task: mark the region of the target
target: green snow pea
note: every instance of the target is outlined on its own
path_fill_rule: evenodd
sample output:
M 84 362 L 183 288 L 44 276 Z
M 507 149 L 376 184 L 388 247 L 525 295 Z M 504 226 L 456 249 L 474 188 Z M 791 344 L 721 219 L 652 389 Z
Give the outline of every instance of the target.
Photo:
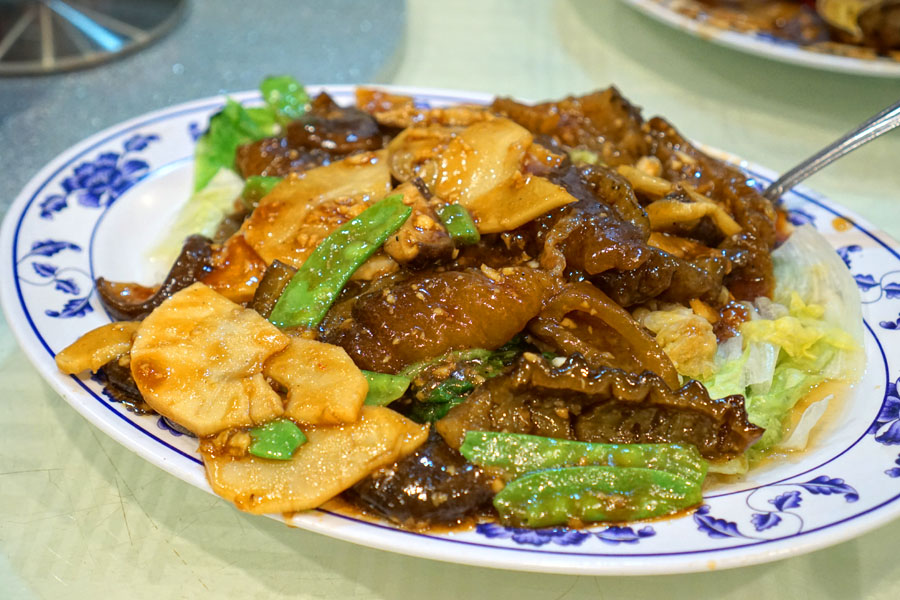
M 503 522 L 515 526 L 537 528 L 568 524 L 573 520 L 585 522 L 621 522 L 652 518 L 674 513 L 695 506 L 702 501 L 701 486 L 682 477 L 665 471 L 644 468 L 593 466 L 589 467 L 569 467 L 536 472 L 514 480 L 495 496 L 493 503 Z
M 437 212 L 440 219 L 452 240 L 461 244 L 466 245 L 477 244 L 480 240 L 480 236 L 475 223 L 467 209 L 459 204 L 451 204 L 443 207 Z
M 369 384 L 369 389 L 364 402 L 366 405 L 385 406 L 402 397 L 411 382 L 410 379 L 401 375 L 394 375 L 374 372 L 363 370 L 362 372 Z
M 694 446 L 675 444 L 614 444 L 590 443 L 522 434 L 468 431 L 459 451 L 471 462 L 481 466 L 502 468 L 511 479 L 535 471 L 554 468 L 591 466 L 634 467 L 666 471 L 701 485 L 705 477 L 708 465 Z
M 285 288 L 269 316 L 269 321 L 281 328 L 300 327 L 314 327 L 319 323 L 354 271 L 382 246 L 386 239 L 399 228 L 411 213 L 411 208 L 403 204 L 401 195 L 393 195 L 377 202 L 353 219 L 327 236 L 309 256 Z
M 279 419 L 258 427 L 254 428 L 249 431 L 252 441 L 248 449 L 249 453 L 258 457 L 279 460 L 290 460 L 296 449 L 307 441 L 306 436 L 295 423 L 287 419 Z

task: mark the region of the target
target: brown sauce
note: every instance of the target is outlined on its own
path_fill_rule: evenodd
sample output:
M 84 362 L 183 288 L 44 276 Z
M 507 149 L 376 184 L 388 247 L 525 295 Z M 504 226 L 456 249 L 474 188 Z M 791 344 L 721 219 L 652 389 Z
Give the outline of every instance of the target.
M 752 463 L 750 467 L 753 470 L 775 464 L 787 464 L 796 463 L 809 452 L 826 445 L 829 436 L 839 424 L 847 400 L 853 392 L 854 386 L 841 381 L 827 380 L 814 387 L 802 398 L 797 403 L 788 417 L 785 427 L 784 440 L 788 438 L 803 414 L 809 406 L 828 397 L 828 404 L 825 412 L 810 432 L 806 447 L 802 450 L 787 450 L 775 448 L 760 459 Z M 704 484 L 704 493 L 711 491 L 722 485 L 739 483 L 743 475 L 729 475 L 710 472 Z
M 793 408 L 786 424 L 784 439 L 788 439 L 806 409 L 814 403 L 828 398 L 828 404 L 824 413 L 810 433 L 806 448 L 802 450 L 773 452 L 765 457 L 760 464 L 765 464 L 773 461 L 782 462 L 797 458 L 809 451 L 825 444 L 829 433 L 833 431 L 839 424 L 839 418 L 845 407 L 847 398 L 852 394 L 854 386 L 842 381 L 826 380 L 811 389 Z
M 393 527 L 406 531 L 439 535 L 464 532 L 473 530 L 479 523 L 497 521 L 486 513 L 468 517 L 456 523 L 448 524 L 412 524 L 390 522 Z M 336 496 L 318 508 L 322 510 L 375 524 L 385 525 L 384 518 L 357 505 L 345 499 L 341 496 Z M 284 517 L 285 522 L 293 527 L 291 520 L 295 514 L 287 513 Z

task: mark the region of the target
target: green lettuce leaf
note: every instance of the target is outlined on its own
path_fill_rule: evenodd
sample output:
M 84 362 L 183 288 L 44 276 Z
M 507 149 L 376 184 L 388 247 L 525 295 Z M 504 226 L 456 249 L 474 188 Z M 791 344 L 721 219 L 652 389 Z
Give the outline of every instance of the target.
M 195 151 L 194 190 L 198 191 L 204 188 L 220 169 L 233 169 L 236 151 L 239 146 L 275 134 L 278 130 L 274 115 L 262 109 L 258 110 L 246 109 L 233 100 L 228 99 L 224 108 L 211 118 L 208 130 L 197 141 Z
M 766 429 L 765 435 L 748 451 L 752 461 L 779 444 L 784 437 L 786 421 L 796 404 L 815 387 L 826 380 L 839 380 L 852 383 L 861 375 L 865 360 L 863 347 L 861 305 L 857 286 L 842 261 L 823 237 L 809 226 L 796 229 L 789 240 L 773 253 L 776 281 L 775 304 L 763 299 L 757 301 L 756 308 L 770 318 L 758 315 L 740 326 L 741 352 L 735 356 L 735 343 L 723 344 L 719 348 L 718 372 L 704 383 L 713 396 L 720 397 L 732 394 L 744 394 L 749 421 Z M 773 370 L 771 363 L 772 351 L 777 353 Z
M 231 99 L 227 100 L 222 110 L 211 118 L 208 129 L 196 142 L 195 153 L 194 190 L 198 191 L 204 188 L 220 169 L 233 169 L 237 147 L 241 145 L 277 134 L 285 124 L 302 116 L 310 100 L 303 86 L 290 76 L 268 77 L 260 86 L 266 105 L 262 107 L 245 107 Z
M 263 97 L 269 108 L 282 124 L 298 119 L 304 115 L 310 102 L 310 98 L 302 85 L 291 76 L 272 76 L 265 79 L 260 86 Z

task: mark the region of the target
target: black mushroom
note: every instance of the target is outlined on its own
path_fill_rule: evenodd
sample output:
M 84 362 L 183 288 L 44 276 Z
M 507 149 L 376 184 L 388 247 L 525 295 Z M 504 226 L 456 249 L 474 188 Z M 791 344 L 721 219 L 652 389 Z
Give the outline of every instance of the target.
M 494 491 L 491 484 L 494 478 L 478 467 L 466 461 L 459 452 L 449 447 L 433 430 L 427 441 L 412 454 L 366 478 L 345 492 L 344 497 L 361 508 L 407 527 L 414 528 L 434 524 L 453 525 L 491 510 Z
M 356 108 L 338 106 L 328 94 L 322 93 L 313 101 L 309 112 L 300 119 L 287 124 L 283 136 L 265 138 L 239 147 L 236 156 L 236 168 L 244 178 L 252 175 L 273 176 L 284 176 L 291 172 L 300 172 L 327 164 L 358 152 L 378 150 L 383 147 L 387 138 L 373 117 Z
M 671 389 L 656 374 L 645 372 L 639 375 L 612 368 L 590 369 L 579 355 L 571 356 L 562 366 L 554 367 L 539 355 L 526 353 L 517 363 L 511 373 L 490 380 L 477 388 L 465 402 L 453 408 L 435 427 L 451 447 L 459 447 L 467 431 L 504 431 L 591 442 L 618 443 L 685 443 L 695 445 L 705 458 L 715 461 L 726 460 L 740 455 L 762 435 L 764 430 L 748 421 L 742 396 L 712 399 L 701 384 L 693 380 L 676 390 Z
M 110 399 L 122 403 L 129 410 L 137 414 L 151 414 L 156 413 L 144 400 L 134 380 L 129 366 L 121 364 L 116 358 L 100 368 L 97 376 L 104 384 L 104 392 Z
M 135 284 L 111 282 L 101 277 L 96 281 L 98 294 L 105 307 L 112 317 L 118 320 L 139 320 L 143 318 L 170 296 L 194 283 L 211 269 L 211 240 L 199 235 L 192 235 L 185 241 L 180 254 L 161 285 L 147 297 L 147 288 Z
M 575 167 L 571 165 L 550 176 L 552 181 L 562 186 L 579 201 L 558 210 L 558 217 L 547 232 L 541 256 L 541 265 L 556 272 L 564 269 L 594 275 L 611 269 L 628 270 L 637 268 L 647 260 L 647 241 L 650 235 L 649 222 L 627 182 L 615 172 L 602 167 Z

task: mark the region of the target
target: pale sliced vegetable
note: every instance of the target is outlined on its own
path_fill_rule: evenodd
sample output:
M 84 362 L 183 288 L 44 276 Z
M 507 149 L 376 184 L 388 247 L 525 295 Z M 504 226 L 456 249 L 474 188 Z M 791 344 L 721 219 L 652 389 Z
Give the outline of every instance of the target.
M 269 359 L 263 369 L 264 374 L 287 388 L 287 400 L 284 415 L 296 421 L 312 425 L 336 425 L 356 421 L 367 394 L 369 386 L 365 377 L 342 347 L 297 337 L 292 339 L 287 348 Z
M 247 241 L 267 263 L 278 260 L 295 267 L 301 266 L 306 258 L 327 235 L 365 210 L 369 204 L 384 197 L 391 190 L 391 178 L 385 151 L 355 155 L 322 167 L 315 168 L 300 174 L 291 174 L 260 201 L 259 205 L 243 225 L 242 230 Z
M 720 320 L 719 312 L 711 306 L 698 298 L 694 298 L 689 301 L 689 305 L 695 314 L 703 318 L 713 325 Z
M 542 177 L 517 173 L 509 181 L 480 197 L 459 201 L 472 215 L 480 233 L 495 233 L 512 230 L 556 208 L 573 202 L 577 200 L 563 188 Z
M 644 173 L 653 177 L 659 177 L 662 173 L 662 163 L 656 156 L 648 155 L 639 158 L 635 165 L 636 168 Z
M 398 413 L 383 407 L 365 406 L 355 423 L 334 427 L 315 428 L 305 431 L 308 442 L 298 448 L 290 461 L 272 461 L 248 455 L 238 459 L 225 453 L 217 454 L 211 442 L 202 442 L 200 449 L 209 482 L 215 492 L 245 511 L 258 514 L 295 512 L 315 508 L 340 493 L 376 470 L 410 454 L 428 437 L 428 427 L 418 425 Z
M 496 118 L 471 124 L 464 129 L 432 126 L 410 128 L 398 135 L 388 147 L 392 174 L 401 181 L 408 181 L 414 177 L 421 178 L 438 199 L 449 205 L 459 204 L 471 214 L 479 233 L 493 233 L 511 230 L 555 208 L 576 201 L 564 189 L 537 175 L 523 174 L 522 169 L 527 153 L 534 148 L 530 132 L 509 119 Z
M 469 208 L 466 202 L 484 195 L 509 180 L 520 171 L 525 154 L 533 138 L 529 131 L 508 119 L 495 119 L 471 125 L 450 141 L 439 160 L 440 174 L 433 188 L 434 193 L 448 203 L 459 203 Z
M 680 258 L 701 256 L 701 255 L 713 253 L 714 250 L 695 240 L 688 238 L 678 236 L 668 233 L 653 231 L 650 235 L 647 243 L 652 246 L 660 249 L 672 255 Z
M 67 374 L 75 374 L 85 371 L 97 372 L 104 365 L 129 353 L 135 335 L 141 322 L 126 322 L 110 323 L 90 331 L 82 336 L 72 344 L 58 353 L 55 358 L 56 364 L 61 371 Z
M 683 202 L 677 199 L 665 198 L 651 203 L 645 209 L 650 220 L 651 226 L 654 230 L 665 228 L 675 224 L 694 221 L 708 215 L 725 235 L 732 235 L 742 230 L 739 226 L 723 207 L 710 200 L 705 201 Z
M 621 165 L 616 169 L 619 174 L 624 176 L 631 184 L 634 190 L 657 196 L 663 196 L 673 191 L 674 187 L 672 183 L 665 179 L 653 176 L 638 168 L 626 165 Z
M 355 88 L 356 107 L 371 114 L 375 114 L 387 111 L 402 109 L 412 112 L 416 107 L 415 100 L 412 96 L 392 93 L 382 89 L 363 86 L 359 86 Z
M 144 399 L 151 408 L 201 437 L 212 435 L 224 429 L 262 424 L 281 416 L 283 409 L 281 398 L 267 383 L 262 372 L 264 361 L 288 345 L 291 339 L 254 311 L 233 303 L 201 283 L 196 283 L 168 298 L 142 322 L 135 338 L 131 353 L 131 366 L 133 377 Z
M 418 176 L 429 188 L 433 188 L 440 171 L 439 163 L 434 159 L 442 154 L 461 129 L 436 126 L 429 127 L 410 127 L 404 130 L 389 143 L 387 148 L 388 158 L 391 173 L 398 181 L 406 183 Z
M 522 174 L 521 170 L 526 153 L 531 145 L 532 137 L 528 131 L 510 120 L 501 118 L 473 124 L 452 139 L 436 161 L 439 167 L 439 174 L 433 187 L 434 194 L 450 205 L 456 203 L 466 208 L 475 221 L 479 233 L 493 233 L 511 230 L 555 208 L 576 201 L 564 189 L 539 176 Z
M 690 185 L 683 183 L 679 187 L 696 203 L 712 205 L 716 208 L 709 214 L 713 221 L 725 235 L 733 235 L 741 231 L 741 226 L 735 221 L 725 208 L 708 197 L 702 194 Z

